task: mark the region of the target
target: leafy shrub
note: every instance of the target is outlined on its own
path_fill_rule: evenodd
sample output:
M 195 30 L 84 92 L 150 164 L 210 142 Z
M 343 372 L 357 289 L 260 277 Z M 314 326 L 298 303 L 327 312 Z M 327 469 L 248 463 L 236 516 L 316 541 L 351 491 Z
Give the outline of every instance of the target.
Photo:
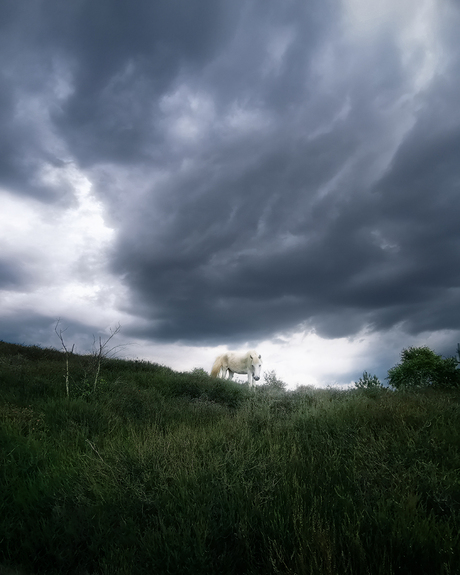
M 355 387 L 361 389 L 367 389 L 379 387 L 382 385 L 380 381 L 376 375 L 371 375 L 366 371 L 364 371 L 362 377 L 355 383 Z
M 264 378 L 265 384 L 268 388 L 272 390 L 283 391 L 286 389 L 287 385 L 284 381 L 280 380 L 274 370 L 272 370 L 264 373 Z
M 398 389 L 417 388 L 430 386 L 435 387 L 460 387 L 460 370 L 456 369 L 459 362 L 454 357 L 444 358 L 436 354 L 429 348 L 424 346 L 422 347 L 410 347 L 402 351 L 401 356 L 401 363 L 395 366 L 388 371 L 388 378 L 390 385 Z

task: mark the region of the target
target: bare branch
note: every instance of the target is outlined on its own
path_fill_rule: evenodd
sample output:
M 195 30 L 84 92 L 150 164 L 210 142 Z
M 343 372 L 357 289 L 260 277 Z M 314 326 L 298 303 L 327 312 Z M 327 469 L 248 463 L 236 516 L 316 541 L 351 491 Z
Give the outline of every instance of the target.
M 65 376 L 66 390 L 67 397 L 69 397 L 69 354 L 73 354 L 75 344 L 72 345 L 72 349 L 70 351 L 68 350 L 64 340 L 63 334 L 66 330 L 58 329 L 61 320 L 59 317 L 55 326 L 55 332 L 59 338 L 63 349 L 65 354 L 66 366 L 66 372 Z
M 117 352 L 121 348 L 125 346 L 119 345 L 108 348 L 109 342 L 119 333 L 121 329 L 121 325 L 119 323 L 115 329 L 110 328 L 110 335 L 103 343 L 103 341 L 100 335 L 98 345 L 96 348 L 96 339 L 93 335 L 93 342 L 94 350 L 93 355 L 95 362 L 95 377 L 94 381 L 93 390 L 95 391 L 99 377 L 101 365 L 102 360 L 109 357 L 113 357 Z

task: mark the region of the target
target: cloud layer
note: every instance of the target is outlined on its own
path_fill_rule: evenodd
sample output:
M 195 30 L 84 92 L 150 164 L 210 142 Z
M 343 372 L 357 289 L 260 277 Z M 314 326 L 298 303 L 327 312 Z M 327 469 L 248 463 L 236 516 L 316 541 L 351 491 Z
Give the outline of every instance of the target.
M 5 2 L 0 8 L 0 122 L 0 188 L 10 212 L 5 214 L 0 265 L 0 285 L 9 318 L 37 313 L 49 323 L 52 318 L 51 291 L 26 311 L 18 309 L 24 293 L 36 299 L 41 285 L 73 286 L 70 297 L 91 302 L 97 299 L 107 308 L 129 319 L 128 335 L 142 340 L 210 346 L 269 341 L 278 335 L 308 330 L 326 338 L 352 338 L 363 332 L 388 332 L 397 326 L 409 335 L 460 329 L 459 225 L 460 145 L 458 5 L 453 2 L 363 2 L 359 0 L 262 1 L 124 2 L 40 0 L 25 12 L 17 3 Z M 60 230 L 56 243 L 49 241 L 50 221 Z M 79 312 L 84 324 L 94 325 L 90 312 Z M 61 304 L 53 317 L 67 311 Z M 15 337 L 8 329 L 0 337 Z

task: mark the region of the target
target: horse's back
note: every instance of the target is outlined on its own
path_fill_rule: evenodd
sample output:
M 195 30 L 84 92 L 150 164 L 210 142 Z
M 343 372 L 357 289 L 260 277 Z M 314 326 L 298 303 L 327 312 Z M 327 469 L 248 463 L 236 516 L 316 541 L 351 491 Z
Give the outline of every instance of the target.
M 260 367 L 262 363 L 259 354 L 254 350 L 243 352 L 227 352 L 217 357 L 212 368 L 211 375 L 215 377 L 222 376 L 224 377 L 228 369 L 230 377 L 232 377 L 233 373 L 244 374 L 248 374 L 253 373 L 253 366 L 257 366 L 257 374 L 260 373 Z M 259 379 L 258 374 L 256 379 Z
M 242 353 L 236 352 L 228 352 L 227 357 L 228 367 L 233 371 L 237 373 L 247 373 L 248 364 L 249 352 Z

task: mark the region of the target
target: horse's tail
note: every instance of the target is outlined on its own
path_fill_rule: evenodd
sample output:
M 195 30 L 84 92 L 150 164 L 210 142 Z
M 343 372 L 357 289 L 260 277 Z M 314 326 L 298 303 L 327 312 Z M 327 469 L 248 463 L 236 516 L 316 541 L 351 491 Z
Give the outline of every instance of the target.
M 212 368 L 211 373 L 211 377 L 218 377 L 219 374 L 222 367 L 223 360 L 223 356 L 218 356 L 215 361 Z

